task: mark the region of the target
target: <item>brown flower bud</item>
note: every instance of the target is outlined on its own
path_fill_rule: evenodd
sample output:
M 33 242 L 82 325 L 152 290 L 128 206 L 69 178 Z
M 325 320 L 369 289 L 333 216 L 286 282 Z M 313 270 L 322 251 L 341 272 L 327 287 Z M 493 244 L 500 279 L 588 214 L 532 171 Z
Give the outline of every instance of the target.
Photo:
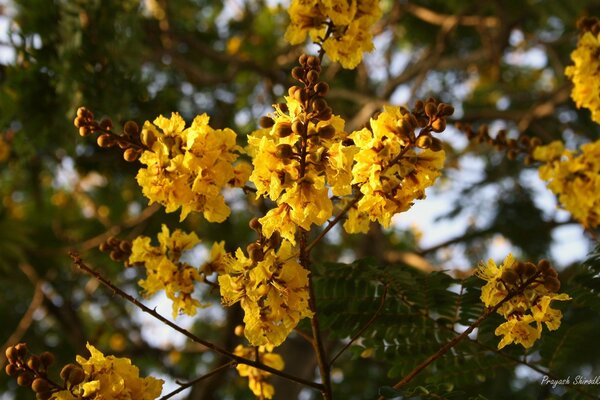
M 504 282 L 508 284 L 513 285 L 518 281 L 519 275 L 512 269 L 505 269 L 502 274 L 501 278 Z
M 77 128 L 81 128 L 84 124 L 84 119 L 80 117 L 76 117 L 73 122 L 75 127 Z
M 437 106 L 432 102 L 428 102 L 424 105 L 424 109 L 425 113 L 430 119 L 436 116 L 437 114 Z
M 77 385 L 81 383 L 85 380 L 86 376 L 85 373 L 82 368 L 78 367 L 74 367 L 71 371 L 68 378 L 68 382 L 72 385 Z
M 14 364 L 7 364 L 5 367 L 5 372 L 8 376 L 15 377 L 19 372 L 20 371 L 18 367 Z
M 544 272 L 544 275 L 547 276 L 553 277 L 557 278 L 558 277 L 558 273 L 554 268 L 550 268 Z
M 320 75 L 318 71 L 313 69 L 314 70 L 310 70 L 307 74 L 306 77 L 309 84 L 313 84 L 317 82 L 319 78 L 319 74 Z
M 86 126 L 81 126 L 79 129 L 79 135 L 83 137 L 85 137 L 92 133 L 91 132 L 90 128 Z
M 81 118 L 85 118 L 89 115 L 89 111 L 84 107 L 79 107 L 77 110 L 77 117 Z
M 243 336 L 244 332 L 244 326 L 240 324 L 241 325 L 237 325 L 234 330 L 234 334 L 239 337 Z
M 148 148 L 152 148 L 153 144 L 156 142 L 157 138 L 155 134 L 151 130 L 147 129 L 142 129 L 140 136 L 140 140 L 142 144 Z
M 326 108 L 322 110 L 319 114 L 318 118 L 323 121 L 327 121 L 328 120 L 332 117 L 333 113 L 331 107 L 326 107 Z
M 295 79 L 299 81 L 302 81 L 304 78 L 304 69 L 301 67 L 297 66 L 293 68 L 291 72 L 291 76 Z
M 259 262 L 263 260 L 264 258 L 264 253 L 261 246 L 257 243 L 254 242 L 249 244 L 246 249 L 248 253 L 249 256 L 253 262 Z
M 532 137 L 529 144 L 531 149 L 533 149 L 536 147 L 540 146 L 542 143 L 541 139 L 537 137 Z
M 520 261 L 516 261 L 513 267 L 515 272 L 520 276 L 521 276 L 524 274 L 525 270 L 525 265 L 524 263 Z
M 545 272 L 549 270 L 551 267 L 550 262 L 546 259 L 542 259 L 538 262 L 537 266 L 538 270 L 542 271 L 540 272 Z
M 416 142 L 416 146 L 420 148 L 426 149 L 430 147 L 432 143 L 432 137 L 426 134 L 422 134 L 417 138 Z
M 533 276 L 537 271 L 537 266 L 531 262 L 526 262 L 525 264 L 524 275 L 527 277 Z
M 116 142 L 119 148 L 124 150 L 130 147 L 131 145 L 129 141 L 124 138 L 120 137 L 116 137 Z
M 414 109 L 413 107 L 414 112 L 418 113 L 422 111 L 423 111 L 424 105 L 423 101 L 422 100 L 418 100 L 415 102 Z
M 39 357 L 36 355 L 32 355 L 27 361 L 27 366 L 31 369 L 35 371 L 37 371 L 41 365 L 41 361 Z
M 76 365 L 72 364 L 66 364 L 62 369 L 60 373 L 60 378 L 64 381 L 68 381 L 69 377 L 71 373 L 74 369 L 78 368 Z
M 324 139 L 330 139 L 334 137 L 336 130 L 334 126 L 329 124 L 328 124 L 318 128 L 318 136 Z
M 52 352 L 44 351 L 40 356 L 41 361 L 44 366 L 46 368 L 54 363 L 55 357 Z
M 132 243 L 126 240 L 122 240 L 119 245 L 119 249 L 122 253 L 126 254 L 130 254 L 132 250 Z
M 18 358 L 18 353 L 14 346 L 9 346 L 5 351 L 5 355 L 8 361 L 12 363 L 16 361 Z
M 105 130 L 111 130 L 113 126 L 112 121 L 111 119 L 107 118 L 103 118 L 100 122 L 100 129 Z
M 439 116 L 446 117 L 452 115 L 454 112 L 454 107 L 448 104 L 444 103 L 440 103 L 437 108 L 437 113 Z
M 275 123 L 273 119 L 270 117 L 266 116 L 262 116 L 259 120 L 259 126 L 262 128 L 268 128 L 272 127 Z
M 279 158 L 283 159 L 287 159 L 291 158 L 294 154 L 294 151 L 291 145 L 287 144 L 281 144 L 277 146 L 276 151 L 276 156 Z
M 431 137 L 431 143 L 429 147 L 429 149 L 435 152 L 440 151 L 443 149 L 443 144 L 441 140 L 435 137 Z
M 124 126 L 124 133 L 131 137 L 136 137 L 139 133 L 139 127 L 137 123 L 133 121 L 130 120 L 126 122 Z
M 304 126 L 303 122 L 297 119 L 297 120 L 294 121 L 291 126 L 293 132 L 297 134 L 302 134 L 304 130 Z
M 39 377 L 35 379 L 34 380 L 31 385 L 32 390 L 37 393 L 42 393 L 49 392 L 52 388 L 48 381 L 46 379 L 40 378 Z
M 291 123 L 287 122 L 280 122 L 275 125 L 274 129 L 274 133 L 276 136 L 281 138 L 286 137 L 292 134 L 293 132 L 291 125 Z
M 319 82 L 315 85 L 314 90 L 317 96 L 319 96 L 323 97 L 328 93 L 329 89 L 329 85 L 325 82 Z
M 303 54 L 299 56 L 299 60 L 298 60 L 300 65 L 305 66 L 307 64 L 308 56 L 309 55 Z
M 101 134 L 103 135 L 98 136 L 97 141 L 98 146 L 102 147 L 103 148 L 108 148 L 112 147 L 116 144 L 116 140 L 113 135 L 112 135 L 108 133 Z
M 262 226 L 262 225 L 257 217 L 255 217 L 251 219 L 249 223 L 249 227 L 253 230 L 259 233 L 261 232 Z
M 320 61 L 318 57 L 314 56 L 309 56 L 307 59 L 307 64 L 310 68 L 315 69 L 319 69 L 320 67 Z
M 133 162 L 137 160 L 141 154 L 138 149 L 131 148 L 127 148 L 123 154 L 123 158 L 127 161 L 129 162 Z
M 433 131 L 438 133 L 444 131 L 446 127 L 446 123 L 445 119 L 441 118 L 438 118 L 432 122 L 432 129 Z
M 546 276 L 545 278 L 544 276 L 544 286 L 551 292 L 558 292 L 560 289 L 560 285 L 561 287 L 560 281 L 555 277 L 550 276 Z
M 28 348 L 26 343 L 19 343 L 13 347 L 16 350 L 17 358 L 20 359 L 24 358 L 27 354 L 28 352 Z
M 32 383 L 35 377 L 33 373 L 29 371 L 25 371 L 18 375 L 17 378 L 17 384 L 20 386 L 25 386 L 23 387 L 31 386 Z
M 53 394 L 52 390 L 47 392 L 40 392 L 36 394 L 36 400 L 49 400 L 52 398 Z

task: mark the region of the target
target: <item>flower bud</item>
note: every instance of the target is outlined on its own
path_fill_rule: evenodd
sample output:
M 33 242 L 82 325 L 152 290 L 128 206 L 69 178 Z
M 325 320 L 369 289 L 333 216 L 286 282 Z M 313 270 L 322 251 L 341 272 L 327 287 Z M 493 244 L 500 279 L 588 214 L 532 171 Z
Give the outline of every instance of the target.
M 305 66 L 307 64 L 308 56 L 309 55 L 303 54 L 299 56 L 299 60 L 298 60 L 300 65 Z
M 131 148 L 127 148 L 123 154 L 123 158 L 127 161 L 129 162 L 133 162 L 137 160 L 141 154 L 138 149 Z
M 316 69 L 320 68 L 320 61 L 318 57 L 314 56 L 309 56 L 307 59 L 307 65 L 311 68 Z
M 84 137 L 88 136 L 91 132 L 90 128 L 86 126 L 82 126 L 80 127 L 79 128 L 79 135 L 83 137 Z
M 549 270 L 551 267 L 550 262 L 546 259 L 541 259 L 538 263 L 537 267 L 541 272 L 545 272 Z
M 20 386 L 25 386 L 23 387 L 31 386 L 32 383 L 35 377 L 32 372 L 28 371 L 24 371 L 24 372 L 17 376 L 17 384 Z
M 329 124 L 322 126 L 318 128 L 318 136 L 324 139 L 330 139 L 334 137 L 336 130 L 334 126 Z
M 44 351 L 40 356 L 41 361 L 44 366 L 46 368 L 54 363 L 55 358 L 52 352 Z
M 445 119 L 441 118 L 438 118 L 432 122 L 432 129 L 433 131 L 438 133 L 444 131 L 446 127 L 446 123 Z
M 314 90 L 317 96 L 319 96 L 323 97 L 328 93 L 329 89 L 329 85 L 325 82 L 319 82 L 314 86 Z
M 113 135 L 112 135 L 108 133 L 101 134 L 103 135 L 98 136 L 97 141 L 98 146 L 104 148 L 108 148 L 112 147 L 116 144 L 116 140 Z
M 262 229 L 262 225 L 257 217 L 255 217 L 251 219 L 249 223 L 249 227 L 253 230 L 259 233 L 260 233 L 261 229 Z
M 313 84 L 317 82 L 319 78 L 319 73 L 318 71 L 313 69 L 308 72 L 306 77 L 309 84 Z
M 291 158 L 294 154 L 294 152 L 292 146 L 288 144 L 281 144 L 277 146 L 276 156 L 281 159 L 287 159 Z
M 289 122 L 280 122 L 276 124 L 274 129 L 274 133 L 276 136 L 281 138 L 286 137 L 292 134 L 293 133 L 291 125 Z
M 416 142 L 416 146 L 420 148 L 426 149 L 430 147 L 432 142 L 432 137 L 426 134 L 422 134 L 417 138 Z
M 441 140 L 435 137 L 431 137 L 431 143 L 429 149 L 435 152 L 440 151 L 443 149 L 443 144 Z
M 52 388 L 47 380 L 42 378 L 35 378 L 31 385 L 32 390 L 37 393 L 42 393 L 49 392 Z
M 130 120 L 125 123 L 124 127 L 124 131 L 128 136 L 133 137 L 137 136 L 139 133 L 139 127 L 136 122 Z
M 5 351 L 5 355 L 8 361 L 12 363 L 13 362 L 15 362 L 18 358 L 18 353 L 14 346 L 9 346 Z
M 264 253 L 261 246 L 257 243 L 255 242 L 249 244 L 246 249 L 250 258 L 253 262 L 259 262 L 263 260 L 264 258 Z
M 301 67 L 297 66 L 292 69 L 291 74 L 293 78 L 299 81 L 302 81 L 304 78 L 304 69 Z
M 431 119 L 437 115 L 437 106 L 432 102 L 427 102 L 424 107 L 425 114 Z
M 142 144 L 148 148 L 152 148 L 153 144 L 156 142 L 157 138 L 155 134 L 151 130 L 147 129 L 142 129 L 140 136 L 140 140 Z
M 297 120 L 294 121 L 291 126 L 293 132 L 297 134 L 302 134 L 302 133 L 304 130 L 304 126 L 303 122 L 297 119 Z
M 112 121 L 108 118 L 103 118 L 100 122 L 100 129 L 109 131 L 110 130 L 111 130 L 113 126 Z
M 27 361 L 27 366 L 31 369 L 35 371 L 37 371 L 41 365 L 41 361 L 39 357 L 35 355 L 32 355 Z
M 504 270 L 501 276 L 501 278 L 504 282 L 508 284 L 513 285 L 518 281 L 519 275 L 512 269 L 508 269 Z
M 273 119 L 270 117 L 266 116 L 262 116 L 259 120 L 259 126 L 262 128 L 268 128 L 272 127 L 275 123 Z
M 8 376 L 15 377 L 19 372 L 20 371 L 18 367 L 14 364 L 7 364 L 5 367 L 5 372 Z
M 561 286 L 560 282 L 557 278 L 549 276 L 544 277 L 544 286 L 551 292 L 557 292 L 560 290 L 560 286 Z
M 243 336 L 244 332 L 244 326 L 240 324 L 241 325 L 237 325 L 234 330 L 234 334 L 239 337 Z

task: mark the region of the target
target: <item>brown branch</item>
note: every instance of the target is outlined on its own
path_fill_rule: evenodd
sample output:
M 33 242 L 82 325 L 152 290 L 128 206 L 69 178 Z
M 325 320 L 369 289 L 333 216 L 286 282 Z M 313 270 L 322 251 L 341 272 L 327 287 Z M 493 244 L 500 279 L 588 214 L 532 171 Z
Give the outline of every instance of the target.
M 337 354 L 330 360 L 329 364 L 332 365 L 339 357 L 345 351 L 363 334 L 365 330 L 369 328 L 375 321 L 379 316 L 379 315 L 382 310 L 385 303 L 388 288 L 385 285 L 381 297 L 381 301 L 377 309 L 371 318 L 367 322 L 351 339 L 343 348 L 339 350 Z
M 133 304 L 141 310 L 156 319 L 195 342 L 200 344 L 214 352 L 222 355 L 241 364 L 248 365 L 287 379 L 319 390 L 323 390 L 323 385 L 300 378 L 268 366 L 262 363 L 242 357 L 236 355 L 225 349 L 199 337 L 167 319 L 155 311 L 146 306 L 142 303 L 113 284 L 99 273 L 91 268 L 85 263 L 77 252 L 71 250 L 70 255 L 75 266 L 96 279 L 109 288 L 117 295 Z
M 437 13 L 427 8 L 416 5 L 412 3 L 406 3 L 401 7 L 405 10 L 416 17 L 424 21 L 433 25 L 442 25 L 450 23 L 454 25 L 470 26 L 492 28 L 499 28 L 502 22 L 497 17 L 473 15 L 450 15 Z

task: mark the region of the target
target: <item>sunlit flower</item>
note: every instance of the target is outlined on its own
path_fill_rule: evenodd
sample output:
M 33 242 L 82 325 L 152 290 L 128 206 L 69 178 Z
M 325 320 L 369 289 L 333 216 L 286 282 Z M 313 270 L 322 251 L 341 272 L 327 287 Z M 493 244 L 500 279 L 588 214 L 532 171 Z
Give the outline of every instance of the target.
M 591 117 L 595 122 L 600 123 L 600 58 L 597 56 L 600 51 L 600 33 L 595 35 L 588 31 L 580 37 L 577 48 L 572 52 L 571 58 L 575 65 L 568 66 L 565 71 L 566 76 L 572 80 L 574 86 L 571 95 L 577 106 L 588 108 L 591 112 Z
M 236 368 L 240 376 L 244 377 L 248 377 L 248 385 L 254 395 L 260 398 L 272 399 L 275 392 L 274 387 L 266 381 L 272 373 L 244 364 L 239 363 Z M 278 370 L 283 370 L 284 366 L 283 358 L 278 354 L 272 353 L 273 346 L 259 346 L 258 350 L 254 347 L 246 347 L 242 345 L 238 345 L 234 350 L 234 354 L 249 359 L 255 359 L 258 353 L 258 361 L 268 366 Z

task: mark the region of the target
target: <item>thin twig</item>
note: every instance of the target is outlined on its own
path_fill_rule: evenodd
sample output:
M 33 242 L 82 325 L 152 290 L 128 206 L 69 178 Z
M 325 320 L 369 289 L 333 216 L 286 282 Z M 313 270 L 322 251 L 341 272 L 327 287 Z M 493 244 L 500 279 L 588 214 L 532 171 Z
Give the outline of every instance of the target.
M 388 288 L 385 285 L 381 297 L 381 301 L 378 308 L 370 319 L 351 339 L 343 348 L 339 350 L 337 354 L 329 361 L 331 366 L 339 357 L 345 351 L 361 336 L 363 332 L 371 326 L 379 316 L 380 313 L 385 303 Z
M 261 363 L 238 356 L 218 346 L 195 335 L 189 331 L 170 321 L 152 309 L 151 309 L 113 284 L 99 273 L 86 265 L 77 252 L 71 251 L 69 255 L 72 259 L 74 264 L 80 269 L 99 280 L 103 284 L 109 288 L 116 294 L 133 304 L 146 313 L 195 342 L 200 344 L 213 351 L 239 363 L 251 366 L 284 378 L 316 389 L 322 391 L 324 385 L 313 382 L 294 376 Z
M 219 373 L 223 370 L 228 368 L 236 364 L 236 361 L 231 361 L 225 364 L 224 364 L 201 376 L 189 382 L 185 383 L 180 383 L 181 387 L 180 387 L 158 399 L 160 400 L 166 400 L 186 389 L 201 381 Z

